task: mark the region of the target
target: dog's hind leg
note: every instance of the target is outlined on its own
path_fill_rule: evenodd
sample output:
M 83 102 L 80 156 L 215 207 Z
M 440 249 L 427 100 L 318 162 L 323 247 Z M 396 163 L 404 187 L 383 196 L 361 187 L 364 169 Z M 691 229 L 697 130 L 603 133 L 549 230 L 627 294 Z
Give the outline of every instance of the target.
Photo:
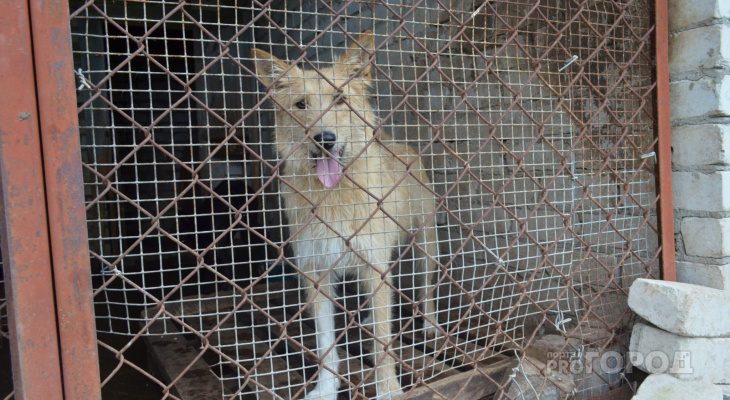
M 392 351 L 391 316 L 393 301 L 391 287 L 381 279 L 381 272 L 367 265 L 360 273 L 366 272 L 362 283 L 366 293 L 374 293 L 371 304 L 373 320 L 372 326 L 375 339 L 375 352 L 374 356 L 377 400 L 387 399 L 403 393 L 397 379 L 394 358 L 386 353 L 386 345 L 388 351 Z M 387 261 L 376 264 L 378 269 L 386 269 Z M 388 283 L 392 282 L 390 274 L 385 274 Z
M 421 305 L 421 309 L 424 316 L 424 327 L 426 336 L 432 337 L 442 334 L 438 322 L 436 294 L 438 289 L 434 287 L 438 279 L 437 273 L 438 269 L 437 263 L 429 257 L 438 258 L 438 247 L 435 226 L 430 226 L 426 226 L 416 234 L 416 240 L 420 244 L 427 254 L 422 253 L 418 261 L 420 268 L 424 273 L 424 287 L 417 291 L 423 294 L 425 298 Z M 433 225 L 433 218 L 431 224 Z
M 334 304 L 322 293 L 326 293 L 330 298 L 334 298 L 334 290 L 328 278 L 323 279 L 319 286 L 319 290 L 315 289 L 313 283 L 304 277 L 307 299 L 314 299 L 312 304 L 315 323 L 317 349 L 316 349 L 320 364 L 320 371 L 315 389 L 307 394 L 306 399 L 315 400 L 336 400 L 338 390 L 340 386 L 340 380 L 336 373 L 339 371 L 339 359 L 335 343 L 336 335 L 334 315 L 335 311 Z

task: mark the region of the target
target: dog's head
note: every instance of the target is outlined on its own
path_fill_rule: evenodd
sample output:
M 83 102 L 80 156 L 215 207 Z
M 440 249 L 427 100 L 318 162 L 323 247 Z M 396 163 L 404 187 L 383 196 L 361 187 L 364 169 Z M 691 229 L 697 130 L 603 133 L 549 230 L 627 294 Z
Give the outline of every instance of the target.
M 368 99 L 368 89 L 371 83 L 369 59 L 374 47 L 373 35 L 368 30 L 330 67 L 314 71 L 287 64 L 269 53 L 257 49 L 251 50 L 257 74 L 270 90 L 276 110 L 276 144 L 279 155 L 287 157 L 287 170 L 295 174 L 316 174 L 322 184 L 329 188 L 334 186 L 341 180 L 343 167 L 366 146 L 373 134 L 366 121 L 373 123 L 374 119 Z

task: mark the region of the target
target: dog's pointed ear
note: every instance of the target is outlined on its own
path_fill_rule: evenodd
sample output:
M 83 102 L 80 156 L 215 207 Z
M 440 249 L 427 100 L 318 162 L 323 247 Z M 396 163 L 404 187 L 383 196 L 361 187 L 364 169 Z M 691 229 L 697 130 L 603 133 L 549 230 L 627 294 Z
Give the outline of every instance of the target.
M 348 76 L 352 76 L 362 69 L 362 71 L 359 75 L 364 78 L 371 79 L 371 74 L 370 57 L 374 50 L 374 38 L 372 32 L 369 30 L 364 32 L 358 37 L 357 42 L 351 45 L 345 54 L 340 57 L 339 63 L 346 69 Z
M 282 76 L 285 71 L 289 68 L 288 64 L 274 56 L 262 50 L 256 49 L 251 49 L 251 55 L 254 62 L 256 73 L 267 86 L 271 86 L 276 79 Z M 294 67 L 290 72 L 298 68 Z

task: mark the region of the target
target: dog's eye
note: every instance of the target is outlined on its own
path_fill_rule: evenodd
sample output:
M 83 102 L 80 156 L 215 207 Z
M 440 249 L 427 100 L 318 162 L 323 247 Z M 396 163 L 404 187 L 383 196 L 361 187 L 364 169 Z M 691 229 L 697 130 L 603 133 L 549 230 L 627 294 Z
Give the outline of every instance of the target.
M 305 109 L 306 108 L 306 104 L 305 100 L 301 100 L 295 104 L 297 108 L 301 109 Z

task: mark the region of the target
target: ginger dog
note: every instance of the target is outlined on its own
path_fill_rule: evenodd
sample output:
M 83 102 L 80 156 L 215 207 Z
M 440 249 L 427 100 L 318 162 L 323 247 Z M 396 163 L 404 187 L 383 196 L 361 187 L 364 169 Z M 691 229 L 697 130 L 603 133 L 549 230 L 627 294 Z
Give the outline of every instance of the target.
M 334 283 L 346 276 L 354 276 L 365 291 L 373 320 L 372 330 L 375 338 L 375 376 L 378 399 L 385 399 L 402 393 L 396 374 L 395 361 L 385 348 L 392 346 L 391 320 L 392 294 L 390 286 L 392 255 L 404 239 L 410 241 L 414 237 L 423 252 L 417 266 L 426 272 L 428 286 L 435 276 L 437 249 L 434 216 L 434 197 L 431 191 L 416 180 L 431 184 L 416 152 L 406 144 L 383 145 L 374 140 L 373 126 L 377 125 L 377 118 L 368 101 L 368 89 L 372 83 L 369 58 L 374 48 L 373 35 L 367 30 L 332 67 L 315 72 L 292 66 L 261 50 L 252 50 L 257 75 L 268 86 L 276 108 L 275 146 L 279 155 L 286 159 L 279 173 L 283 180 L 280 185 L 287 216 L 295 236 L 292 243 L 298 266 L 306 275 L 302 280 L 308 300 L 314 299 L 312 305 L 317 335 L 317 353 L 321 363 L 316 388 L 307 394 L 306 399 L 336 400 L 340 381 L 338 377 L 339 360 L 336 348 L 334 289 Z M 421 303 L 428 336 L 438 332 L 433 294 Z

